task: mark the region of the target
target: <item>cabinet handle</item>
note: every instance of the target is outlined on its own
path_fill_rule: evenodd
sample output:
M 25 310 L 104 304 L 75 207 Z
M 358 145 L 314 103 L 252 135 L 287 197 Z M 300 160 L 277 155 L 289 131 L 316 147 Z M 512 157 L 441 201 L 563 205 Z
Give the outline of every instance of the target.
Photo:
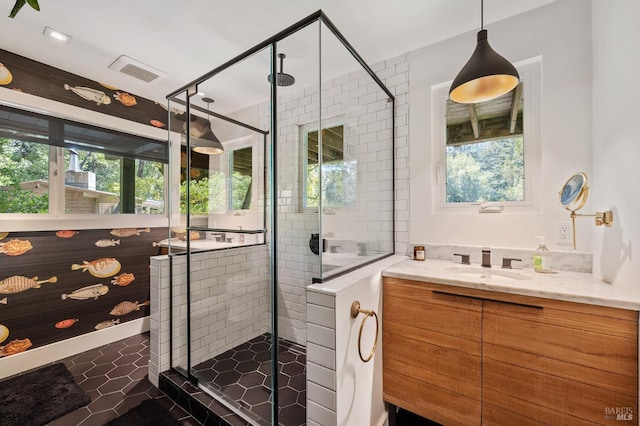
M 432 293 L 441 295 L 458 297 L 463 298 L 478 300 L 483 300 L 511 305 L 542 310 L 543 308 L 542 306 L 506 301 L 499 300 L 488 298 L 472 296 L 465 295 L 437 290 L 433 290 Z

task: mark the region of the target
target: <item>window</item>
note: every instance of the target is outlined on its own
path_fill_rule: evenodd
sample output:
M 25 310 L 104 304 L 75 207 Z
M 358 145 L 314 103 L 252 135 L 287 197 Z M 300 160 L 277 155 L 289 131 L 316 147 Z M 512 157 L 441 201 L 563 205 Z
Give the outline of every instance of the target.
M 432 88 L 433 112 L 433 138 L 435 142 L 436 176 L 436 208 L 478 211 L 478 204 L 486 202 L 499 202 L 506 208 L 526 208 L 534 210 L 539 209 L 539 195 L 536 183 L 540 162 L 541 57 L 518 65 L 522 83 L 511 92 L 493 100 L 475 104 L 458 104 L 448 99 L 449 83 Z
M 229 183 L 229 194 L 230 210 L 246 210 L 251 209 L 252 187 L 252 163 L 253 159 L 252 152 L 252 147 L 238 149 L 231 151 L 229 158 L 229 168 L 230 172 Z
M 302 163 L 302 209 L 319 207 L 321 199 L 323 207 L 341 207 L 353 204 L 356 200 L 356 161 L 350 161 L 346 159 L 344 154 L 345 142 L 345 124 L 330 124 L 322 129 L 322 145 L 320 149 L 317 127 L 314 123 L 301 127 L 301 137 L 303 142 Z M 320 151 L 322 152 L 322 166 L 320 169 L 318 162 Z
M 0 213 L 49 213 L 49 190 L 48 186 L 49 172 L 49 147 L 38 143 L 0 137 Z
M 165 165 L 167 161 L 167 143 L 104 129 L 7 107 L 0 107 L 0 213 L 32 213 L 58 216 L 62 214 L 112 214 L 119 213 L 160 214 L 165 212 L 164 192 L 165 184 Z

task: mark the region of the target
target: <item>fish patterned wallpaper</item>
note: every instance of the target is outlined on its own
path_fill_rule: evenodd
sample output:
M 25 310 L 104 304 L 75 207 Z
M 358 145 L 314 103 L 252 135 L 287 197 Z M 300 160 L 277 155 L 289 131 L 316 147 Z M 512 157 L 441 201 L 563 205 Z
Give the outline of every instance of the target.
M 171 120 L 171 130 L 182 129 L 186 118 L 184 110 L 172 108 L 171 115 L 167 113 L 167 102 L 158 103 L 114 87 L 105 82 L 97 82 L 83 77 L 30 59 L 5 50 L 0 49 L 0 87 L 37 96 L 118 117 L 128 120 L 160 128 L 167 128 L 167 119 Z M 206 119 L 192 115 L 191 120 L 193 127 L 208 127 Z
M 168 228 L 116 228 L 118 229 L 72 230 L 0 233 L 0 358 L 143 317 L 149 315 L 150 285 L 149 257 L 160 254 L 160 249 L 155 243 L 167 237 Z

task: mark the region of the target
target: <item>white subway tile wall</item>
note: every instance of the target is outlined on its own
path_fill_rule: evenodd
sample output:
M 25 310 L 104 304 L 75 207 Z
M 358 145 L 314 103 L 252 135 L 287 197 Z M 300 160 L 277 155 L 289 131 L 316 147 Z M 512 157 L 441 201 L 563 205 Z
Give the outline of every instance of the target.
M 196 365 L 221 353 L 268 331 L 270 315 L 268 253 L 265 244 L 246 247 L 192 254 L 191 271 L 191 364 Z M 151 311 L 152 331 L 152 351 L 155 355 L 150 362 L 150 376 L 158 377 L 159 373 L 170 368 L 169 345 L 169 327 L 173 325 L 172 334 L 173 366 L 186 367 L 186 318 L 186 256 L 173 256 L 173 280 L 169 272 L 169 265 L 172 260 L 167 256 L 157 256 L 151 260 L 151 295 L 160 299 L 158 303 L 152 303 Z M 173 292 L 173 321 L 170 316 L 169 286 Z

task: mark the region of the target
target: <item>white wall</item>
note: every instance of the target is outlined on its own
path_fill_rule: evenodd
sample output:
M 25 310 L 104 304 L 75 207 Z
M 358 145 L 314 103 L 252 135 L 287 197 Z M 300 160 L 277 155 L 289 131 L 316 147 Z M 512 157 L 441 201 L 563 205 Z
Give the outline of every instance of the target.
M 611 229 L 593 228 L 594 273 L 600 275 L 607 281 L 636 295 L 640 294 L 640 288 L 637 284 L 640 273 L 640 260 L 633 256 L 633 247 L 640 248 L 640 198 L 637 185 L 640 180 L 638 173 L 638 159 L 640 155 L 640 140 L 638 136 L 637 103 L 640 96 L 640 82 L 637 75 L 640 65 L 640 51 L 637 44 L 640 39 L 640 27 L 637 22 L 640 15 L 640 2 L 624 0 L 593 0 L 593 121 L 593 158 L 592 205 L 600 211 L 611 209 L 614 213 L 614 224 Z
M 517 62 L 541 55 L 543 59 L 543 77 L 541 147 L 541 173 L 536 182 L 541 188 L 541 207 L 540 212 L 488 214 L 443 214 L 432 211 L 432 198 L 437 195 L 430 192 L 434 172 L 435 150 L 431 136 L 431 86 L 452 80 L 472 53 L 476 43 L 476 32 L 469 33 L 411 52 L 409 68 L 410 126 L 410 241 L 416 243 L 440 243 L 519 248 L 536 248 L 536 235 L 545 235 L 552 250 L 569 250 L 570 246 L 555 247 L 554 235 L 556 221 L 569 221 L 568 213 L 559 206 L 557 200 L 559 189 L 574 172 L 585 171 L 594 183 L 598 176 L 592 176 L 591 135 L 591 3 L 580 0 L 560 0 L 542 7 L 488 26 L 489 40 L 495 50 L 513 62 Z M 592 220 L 587 218 L 577 221 L 578 251 L 591 251 Z M 588 212 L 594 203 L 588 203 L 583 211 Z

